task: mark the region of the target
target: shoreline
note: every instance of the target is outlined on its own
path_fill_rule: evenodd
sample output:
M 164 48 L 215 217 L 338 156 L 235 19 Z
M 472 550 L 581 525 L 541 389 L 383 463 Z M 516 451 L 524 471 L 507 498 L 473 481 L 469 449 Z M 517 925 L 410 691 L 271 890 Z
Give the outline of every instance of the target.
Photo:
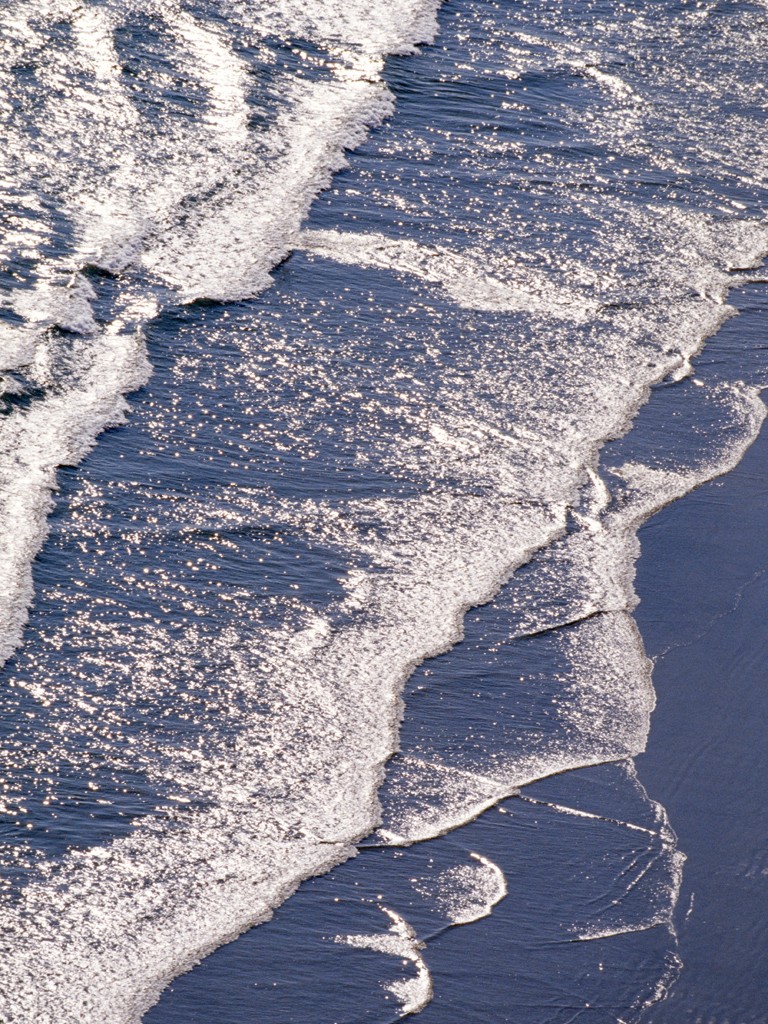
M 653 680 L 657 699 L 646 752 L 635 759 L 641 789 L 663 806 L 687 860 L 675 918 L 680 947 L 671 941 L 666 925 L 575 941 L 563 938 L 588 909 L 592 884 L 609 889 L 616 881 L 598 865 L 628 862 L 625 834 L 557 813 L 563 804 L 654 828 L 647 803 L 628 787 L 622 763 L 575 769 L 530 785 L 452 833 L 408 848 L 408 872 L 429 871 L 433 862 L 462 860 L 478 851 L 503 869 L 511 894 L 470 929 L 450 926 L 429 942 L 424 957 L 435 977 L 435 1000 L 417 1016 L 426 1024 L 443 1024 L 459 1012 L 469 1020 L 478 1012 L 522 1024 L 546 1023 L 553 976 L 583 979 L 561 992 L 571 1006 L 615 1008 L 644 1024 L 679 1024 L 679 1020 L 729 1020 L 732 1006 L 716 1015 L 717 992 L 724 1002 L 733 990 L 734 960 L 755 976 L 740 978 L 740 1024 L 759 1024 L 763 1000 L 753 950 L 765 945 L 757 933 L 768 918 L 768 896 L 759 890 L 768 862 L 758 845 L 764 826 L 743 830 L 741 851 L 734 857 L 729 838 L 742 816 L 739 793 L 757 815 L 761 782 L 734 792 L 734 782 L 745 779 L 744 767 L 732 757 L 735 776 L 721 772 L 725 794 L 713 797 L 712 771 L 740 746 L 739 715 L 718 758 L 703 757 L 681 784 L 680 758 L 695 756 L 701 735 L 724 721 L 718 703 L 717 664 L 732 657 L 726 635 L 739 614 L 746 617 L 739 627 L 749 633 L 768 601 L 768 539 L 759 543 L 768 505 L 768 435 L 765 427 L 736 468 L 664 507 L 640 528 L 635 588 L 641 601 L 634 614 L 648 655 L 655 660 Z M 343 953 L 326 941 L 334 928 L 334 904 L 341 901 L 348 914 L 362 916 L 360 930 L 382 928 L 376 917 L 386 902 L 408 917 L 421 936 L 434 930 L 409 895 L 398 848 L 368 849 L 339 869 L 308 882 L 276 912 L 272 923 L 251 930 L 175 981 L 145 1019 L 148 1024 L 194 1024 L 215 1009 L 222 1024 L 261 1020 L 325 1020 L 328 1011 L 381 1024 L 395 1009 L 382 987 L 390 966 L 379 953 Z M 748 285 L 731 294 L 743 315 L 728 320 L 696 359 L 697 375 L 711 365 L 720 377 L 724 360 L 732 378 L 764 345 L 768 289 Z M 754 928 L 743 930 L 744 899 L 733 902 L 719 892 L 724 876 L 734 882 L 732 867 L 750 878 L 746 900 L 754 909 Z M 642 855 L 651 866 L 646 889 L 667 884 L 664 865 L 670 850 L 649 847 Z M 440 685 L 429 662 L 411 680 L 406 698 L 410 715 L 418 715 L 416 690 Z M 654 983 L 664 986 L 677 972 L 678 950 L 683 967 L 667 998 L 640 1013 L 631 1001 L 650 997 Z M 742 933 L 722 971 L 712 969 L 721 956 L 721 935 Z M 503 950 L 503 972 L 477 983 L 488 972 L 487 949 Z M 492 615 L 492 604 L 469 613 L 467 622 L 486 623 Z M 325 991 L 338 971 L 349 989 L 345 996 Z M 768 784 L 768 760 L 754 742 L 750 749 Z M 707 690 L 698 688 L 700 663 L 713 671 Z M 759 689 L 760 633 L 750 693 Z M 450 655 L 439 660 L 439 674 L 455 675 Z M 762 714 L 755 703 L 752 724 L 758 729 Z M 465 656 L 473 638 L 453 650 Z M 563 855 L 564 844 L 574 844 L 575 854 Z M 645 406 L 653 427 L 657 411 Z
M 765 624 L 768 593 L 768 432 L 765 427 L 739 463 L 728 475 L 705 484 L 655 515 L 639 532 L 642 551 L 634 584 L 641 601 L 634 614 L 654 666 L 653 680 L 657 699 L 646 752 L 637 758 L 638 775 L 652 797 L 664 804 L 686 860 L 676 919 L 683 968 L 667 999 L 649 1009 L 643 1020 L 650 1024 L 737 1020 L 742 1024 L 759 1024 L 763 1019 L 765 963 L 760 971 L 757 952 L 768 945 L 768 856 L 762 847 L 768 827 L 768 809 L 762 796 L 768 788 L 768 697 L 763 668 L 768 652 Z M 718 345 L 704 356 L 715 362 L 746 338 L 754 352 L 768 345 L 768 288 L 752 286 L 735 294 L 742 315 L 725 327 Z
M 411 0 L 343 6 L 285 0 L 224 18 L 209 4 L 161 16 L 142 0 L 127 15 L 111 0 L 66 10 L 58 21 L 32 0 L 0 63 L 14 97 L 7 203 L 18 231 L 9 236 L 5 328 L 30 342 L 8 378 L 1 502 L 9 520 L 5 617 L 21 638 L 5 665 L 0 889 L 2 1021 L 77 1024 L 390 1024 L 413 1015 L 423 1024 L 762 1024 L 768 911 L 765 613 L 768 604 L 767 277 L 749 272 L 768 245 L 761 147 L 760 12 L 662 5 L 651 22 L 617 12 Z M 37 163 L 13 161 L 32 141 Z

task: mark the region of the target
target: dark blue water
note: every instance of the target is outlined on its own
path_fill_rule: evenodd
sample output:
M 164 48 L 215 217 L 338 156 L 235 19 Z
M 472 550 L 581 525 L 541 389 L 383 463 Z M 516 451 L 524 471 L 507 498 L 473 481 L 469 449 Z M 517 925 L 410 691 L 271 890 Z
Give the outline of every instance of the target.
M 728 290 L 747 281 L 766 251 L 761 55 L 767 17 L 763 5 L 478 3 L 427 4 L 290 4 L 264 5 L 12 5 L 2 17 L 2 71 L 9 125 L 2 418 L 3 668 L 3 1021 L 388 1020 L 412 1011 L 430 1018 L 551 1022 L 658 1019 L 759 1019 L 759 968 L 744 967 L 738 1008 L 708 965 L 714 927 L 694 926 L 683 854 L 703 847 L 694 807 L 680 806 L 688 833 L 675 822 L 679 713 L 670 717 L 638 778 L 633 759 L 646 748 L 657 675 L 676 655 L 647 662 L 710 612 L 682 610 L 669 596 L 697 573 L 687 562 L 647 599 L 654 620 L 633 620 L 637 529 L 658 509 L 737 464 L 760 430 L 765 367 L 761 307 L 729 322 Z M 693 519 L 665 543 L 681 550 L 712 530 Z M 731 804 L 734 821 L 758 820 L 748 800 Z M 737 589 L 761 570 L 745 552 Z M 716 710 L 703 699 L 698 738 Z M 757 857 L 749 824 L 741 849 Z M 218 946 L 200 968 L 165 986 Z

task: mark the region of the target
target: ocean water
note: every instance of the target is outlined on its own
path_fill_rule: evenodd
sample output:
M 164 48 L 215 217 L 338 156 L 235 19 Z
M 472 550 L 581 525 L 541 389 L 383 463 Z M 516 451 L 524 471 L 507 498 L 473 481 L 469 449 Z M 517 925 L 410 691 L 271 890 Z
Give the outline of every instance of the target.
M 533 1024 L 639 1020 L 664 1004 L 686 970 L 677 933 L 685 857 L 666 809 L 638 776 L 633 759 L 645 749 L 654 699 L 651 665 L 633 615 L 638 528 L 665 505 L 736 466 L 761 430 L 768 359 L 751 334 L 707 361 L 734 308 L 730 292 L 760 278 L 768 246 L 767 5 L 730 0 L 642 3 L 461 0 L 200 0 L 7 0 L 0 15 L 0 101 L 3 111 L 0 345 L 0 654 L 1 658 L 0 1019 L 5 1024 L 242 1021 L 508 1020 Z

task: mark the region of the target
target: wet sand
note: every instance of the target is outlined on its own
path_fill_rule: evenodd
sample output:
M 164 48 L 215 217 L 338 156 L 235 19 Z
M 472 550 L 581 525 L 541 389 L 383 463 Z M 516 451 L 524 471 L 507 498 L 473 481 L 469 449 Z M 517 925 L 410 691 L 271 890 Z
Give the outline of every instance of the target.
M 665 806 L 687 860 L 678 912 L 679 951 L 684 967 L 668 998 L 647 1014 L 651 1024 L 764 1024 L 768 1002 L 768 671 L 768 431 L 765 427 L 738 467 L 725 477 L 702 486 L 649 521 L 640 533 L 642 552 L 635 585 L 641 600 L 636 616 L 649 655 L 655 659 L 654 680 L 657 702 L 646 754 L 637 759 L 638 774 L 650 794 Z M 727 324 L 716 344 L 726 354 L 730 343 L 755 352 L 768 345 L 768 300 L 765 288 L 750 288 L 737 298 L 743 314 Z

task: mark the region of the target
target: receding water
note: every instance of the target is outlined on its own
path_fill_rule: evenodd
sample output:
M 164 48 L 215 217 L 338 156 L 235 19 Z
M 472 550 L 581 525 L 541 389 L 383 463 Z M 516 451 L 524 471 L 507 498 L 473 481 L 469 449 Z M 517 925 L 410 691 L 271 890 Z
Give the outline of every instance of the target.
M 682 970 L 676 922 L 684 859 L 669 814 L 638 778 L 632 759 L 645 749 L 654 697 L 650 664 L 633 617 L 637 529 L 660 508 L 737 465 L 763 424 L 764 360 L 744 342 L 739 359 L 695 360 L 731 316 L 730 291 L 757 277 L 767 251 L 765 4 L 390 0 L 9 1 L 0 15 L 0 100 L 3 104 L 0 467 L 0 606 L 2 786 L 0 1020 L 9 1024 L 120 1024 L 139 1020 L 384 1021 L 412 1012 L 436 1020 L 633 1021 L 664 998 Z M 173 978 L 277 910 L 273 920 L 192 972 L 151 1011 Z M 515 977 L 516 1004 L 499 998 L 501 977 Z

